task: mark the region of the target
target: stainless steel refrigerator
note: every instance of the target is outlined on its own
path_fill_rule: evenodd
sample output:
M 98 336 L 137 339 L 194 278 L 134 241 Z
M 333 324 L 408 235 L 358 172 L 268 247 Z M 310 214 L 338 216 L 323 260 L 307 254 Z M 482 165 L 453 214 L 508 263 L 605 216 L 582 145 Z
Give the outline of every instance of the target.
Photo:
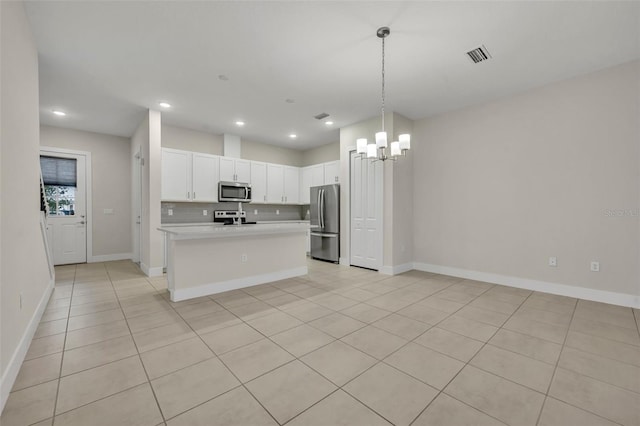
M 310 203 L 311 257 L 324 260 L 335 262 L 339 261 L 340 236 L 339 232 L 340 215 L 339 202 L 339 184 L 310 187 Z

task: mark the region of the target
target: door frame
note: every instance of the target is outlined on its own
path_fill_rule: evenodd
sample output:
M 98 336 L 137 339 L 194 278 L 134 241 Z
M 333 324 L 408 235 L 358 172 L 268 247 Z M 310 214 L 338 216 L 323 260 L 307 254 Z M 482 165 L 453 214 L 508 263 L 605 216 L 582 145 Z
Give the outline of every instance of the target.
M 143 165 L 142 148 L 138 146 L 138 150 L 133 155 L 132 161 L 133 165 L 132 176 L 132 235 L 133 239 L 132 244 L 132 262 L 140 264 L 142 251 L 142 186 L 142 167 Z M 136 213 L 140 212 L 139 219 Z M 135 207 L 140 207 L 138 212 Z
M 96 261 L 93 257 L 93 234 L 92 230 L 93 224 L 92 215 L 93 211 L 92 198 L 92 169 L 91 152 L 67 149 L 63 148 L 44 146 L 40 146 L 40 150 L 39 155 L 44 155 L 63 158 L 69 158 L 68 155 L 85 156 L 85 204 L 86 202 L 85 211 L 87 224 L 86 229 L 86 263 L 92 263 Z
M 351 255 L 352 233 L 352 229 L 351 225 L 352 221 L 351 212 L 352 211 L 351 204 L 351 196 L 353 189 L 351 186 L 352 175 L 354 171 L 351 166 L 351 159 L 353 155 L 358 155 L 356 152 L 356 147 L 349 147 L 347 151 L 348 157 L 348 168 L 349 172 L 348 179 L 348 185 L 349 190 L 347 208 L 348 231 L 349 235 L 347 265 L 351 266 Z M 379 247 L 377 248 L 379 253 L 379 263 L 377 271 L 381 273 L 384 263 L 384 223 L 385 219 L 384 214 L 384 192 L 385 172 L 384 161 L 381 168 L 382 177 L 381 175 L 382 187 L 379 189 L 381 194 L 381 210 L 379 233 L 380 231 L 379 240 Z M 366 159 L 361 161 L 370 161 L 372 160 Z

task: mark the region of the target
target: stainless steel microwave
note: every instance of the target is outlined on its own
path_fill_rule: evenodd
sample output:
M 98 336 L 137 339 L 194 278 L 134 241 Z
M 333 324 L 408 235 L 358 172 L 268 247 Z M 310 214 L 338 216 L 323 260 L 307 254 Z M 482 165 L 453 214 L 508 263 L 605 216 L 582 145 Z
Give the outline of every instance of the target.
M 231 182 L 226 182 L 220 181 L 218 188 L 218 200 L 221 202 L 251 202 L 252 198 L 251 197 L 251 186 L 249 183 Z

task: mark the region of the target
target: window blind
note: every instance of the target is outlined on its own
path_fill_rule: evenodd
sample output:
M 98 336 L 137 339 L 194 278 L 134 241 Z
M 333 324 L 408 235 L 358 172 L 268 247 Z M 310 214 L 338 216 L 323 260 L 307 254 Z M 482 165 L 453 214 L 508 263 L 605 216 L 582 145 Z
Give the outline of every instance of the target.
M 40 161 L 43 181 L 45 185 L 66 186 L 74 187 L 77 186 L 77 159 L 72 159 L 44 156 L 40 156 Z

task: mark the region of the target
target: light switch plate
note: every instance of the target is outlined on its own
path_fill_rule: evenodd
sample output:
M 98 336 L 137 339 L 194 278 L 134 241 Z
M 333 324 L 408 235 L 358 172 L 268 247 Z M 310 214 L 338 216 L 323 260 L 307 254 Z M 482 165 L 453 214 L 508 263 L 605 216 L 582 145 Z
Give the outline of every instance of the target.
M 591 262 L 591 266 L 590 268 L 592 272 L 599 272 L 599 262 L 597 261 L 593 261 Z
M 203 208 L 202 214 L 203 212 L 203 216 L 207 216 L 208 214 L 208 210 L 204 209 Z
M 106 215 L 110 215 L 114 214 L 114 210 L 110 208 L 107 208 L 103 210 L 103 213 Z
M 553 267 L 557 267 L 557 258 L 555 257 L 549 257 L 548 264 L 548 266 Z

